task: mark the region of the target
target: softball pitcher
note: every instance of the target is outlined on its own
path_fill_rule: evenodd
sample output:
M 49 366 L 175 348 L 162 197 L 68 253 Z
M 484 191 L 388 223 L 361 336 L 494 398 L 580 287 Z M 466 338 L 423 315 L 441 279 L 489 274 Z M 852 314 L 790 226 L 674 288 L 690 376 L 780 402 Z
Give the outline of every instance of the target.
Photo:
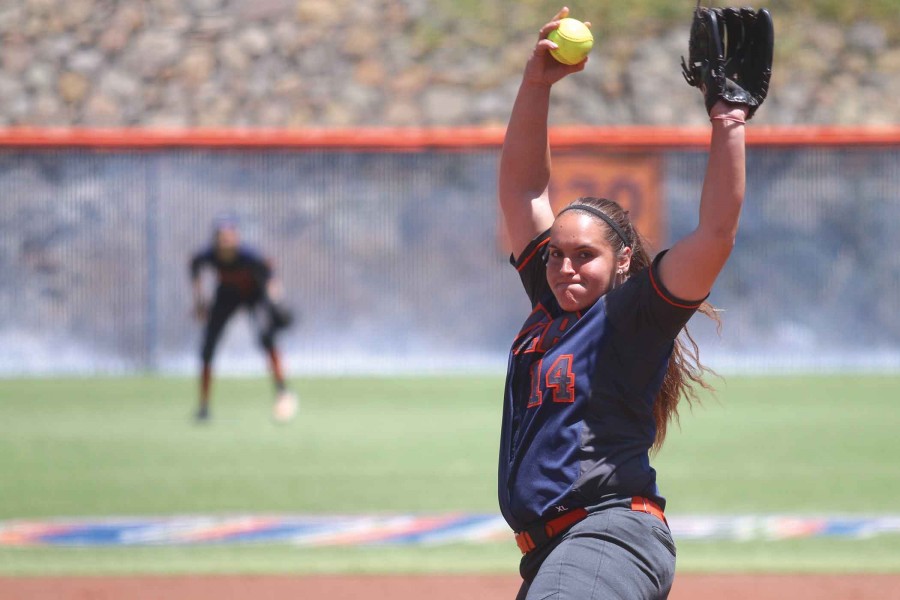
M 608 199 L 578 198 L 554 215 L 548 195 L 551 168 L 547 126 L 551 87 L 558 81 L 585 68 L 585 62 L 570 67 L 552 59 L 548 35 L 569 12 L 565 8 L 544 26 L 526 67 L 507 129 L 500 163 L 499 200 L 514 254 L 513 262 L 533 307 L 510 350 L 504 400 L 498 486 L 500 508 L 522 551 L 520 600 L 653 599 L 667 597 L 674 578 L 675 548 L 664 514 L 665 503 L 649 460 L 650 451 L 660 447 L 681 397 L 690 399 L 704 372 L 684 325 L 697 310 L 712 314 L 705 300 L 734 245 L 745 188 L 745 124 L 765 98 L 771 69 L 773 34 L 771 18 L 766 10 L 696 9 L 684 77 L 703 91 L 711 125 L 711 140 L 696 229 L 652 259 L 623 208 Z

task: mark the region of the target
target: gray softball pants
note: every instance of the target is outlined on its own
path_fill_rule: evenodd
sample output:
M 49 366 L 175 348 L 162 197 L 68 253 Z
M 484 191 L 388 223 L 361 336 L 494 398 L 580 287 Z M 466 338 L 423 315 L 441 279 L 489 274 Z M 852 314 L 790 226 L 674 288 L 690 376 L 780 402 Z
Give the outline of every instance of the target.
M 674 579 L 675 561 L 675 546 L 667 525 L 654 515 L 630 510 L 630 499 L 606 503 L 604 508 L 594 507 L 588 516 L 543 548 L 538 549 L 523 558 L 520 570 L 524 580 L 516 600 L 654 600 L 667 598 Z

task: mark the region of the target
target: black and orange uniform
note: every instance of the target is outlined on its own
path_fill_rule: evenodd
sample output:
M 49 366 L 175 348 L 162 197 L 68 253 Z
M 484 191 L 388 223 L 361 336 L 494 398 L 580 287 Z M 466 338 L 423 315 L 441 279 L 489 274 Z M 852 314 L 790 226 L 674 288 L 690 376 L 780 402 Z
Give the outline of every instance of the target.
M 514 531 L 524 555 L 521 566 L 524 598 L 538 570 L 559 543 L 569 541 L 553 559 L 573 562 L 596 560 L 594 553 L 581 551 L 578 537 L 614 539 L 623 556 L 611 552 L 604 558 L 607 577 L 586 586 L 610 586 L 607 595 L 591 595 L 589 588 L 570 597 L 626 598 L 636 578 L 616 575 L 644 565 L 674 565 L 674 547 L 662 512 L 666 503 L 656 484 L 656 475 L 648 457 L 657 432 L 652 410 L 673 351 L 675 338 L 702 302 L 682 300 L 671 295 L 659 281 L 658 266 L 662 254 L 647 268 L 609 291 L 589 308 L 572 314 L 561 309 L 548 284 L 543 259 L 549 239 L 549 230 L 534 240 L 514 263 L 533 309 L 511 347 L 508 364 L 499 463 L 499 503 L 503 516 Z M 633 591 L 632 597 L 656 597 L 667 589 Z M 642 582 L 653 588 L 653 578 L 642 578 Z M 622 596 L 613 588 L 624 585 Z
M 240 245 L 229 261 L 221 259 L 213 245 L 194 255 L 190 262 L 190 276 L 195 281 L 206 266 L 216 271 L 218 281 L 212 305 L 208 312 L 201 352 L 203 367 L 201 388 L 203 397 L 208 392 L 212 360 L 219 340 L 227 322 L 241 308 L 247 309 L 256 327 L 261 345 L 268 355 L 276 387 L 279 392 L 284 391 L 285 383 L 281 368 L 279 355 L 275 346 L 275 335 L 281 325 L 276 315 L 276 308 L 268 296 L 267 287 L 273 273 L 270 262 L 248 246 Z

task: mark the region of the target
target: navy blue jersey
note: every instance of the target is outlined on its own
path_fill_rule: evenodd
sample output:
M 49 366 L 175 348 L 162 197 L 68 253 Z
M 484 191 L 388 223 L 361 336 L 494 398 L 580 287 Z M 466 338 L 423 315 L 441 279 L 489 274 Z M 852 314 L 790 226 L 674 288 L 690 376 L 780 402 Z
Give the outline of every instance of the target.
M 584 312 L 566 313 L 559 307 L 546 280 L 546 271 L 541 257 L 549 240 L 549 230 L 532 241 L 515 264 L 533 307 L 510 351 L 505 393 L 499 465 L 499 502 L 504 519 L 517 531 L 568 508 L 591 506 L 608 494 L 649 497 L 664 506 L 648 456 L 657 432 L 652 409 L 674 347 L 674 340 L 701 302 L 687 302 L 674 297 L 661 286 L 657 273 L 661 253 L 652 266 L 610 291 Z
M 231 295 L 245 302 L 253 302 L 259 299 L 264 295 L 265 287 L 272 275 L 271 267 L 268 261 L 251 248 L 240 245 L 233 260 L 225 262 L 217 256 L 214 246 L 210 246 L 194 255 L 190 263 L 190 271 L 192 279 L 198 277 L 202 267 L 211 267 L 216 270 L 218 279 L 218 287 L 217 294 Z

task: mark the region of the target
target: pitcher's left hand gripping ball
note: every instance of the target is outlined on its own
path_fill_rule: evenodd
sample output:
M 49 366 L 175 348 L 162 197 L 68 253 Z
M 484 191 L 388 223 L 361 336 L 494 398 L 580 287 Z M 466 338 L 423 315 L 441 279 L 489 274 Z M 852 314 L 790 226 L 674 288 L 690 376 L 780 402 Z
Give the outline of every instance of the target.
M 690 85 L 700 88 L 704 95 L 708 112 L 719 99 L 731 104 L 742 105 L 748 108 L 748 119 L 752 117 L 756 110 L 764 101 L 768 92 L 773 57 L 774 33 L 771 15 L 765 8 L 755 12 L 752 8 L 707 8 L 698 6 L 695 11 L 690 34 L 688 62 L 682 57 L 683 76 Z

